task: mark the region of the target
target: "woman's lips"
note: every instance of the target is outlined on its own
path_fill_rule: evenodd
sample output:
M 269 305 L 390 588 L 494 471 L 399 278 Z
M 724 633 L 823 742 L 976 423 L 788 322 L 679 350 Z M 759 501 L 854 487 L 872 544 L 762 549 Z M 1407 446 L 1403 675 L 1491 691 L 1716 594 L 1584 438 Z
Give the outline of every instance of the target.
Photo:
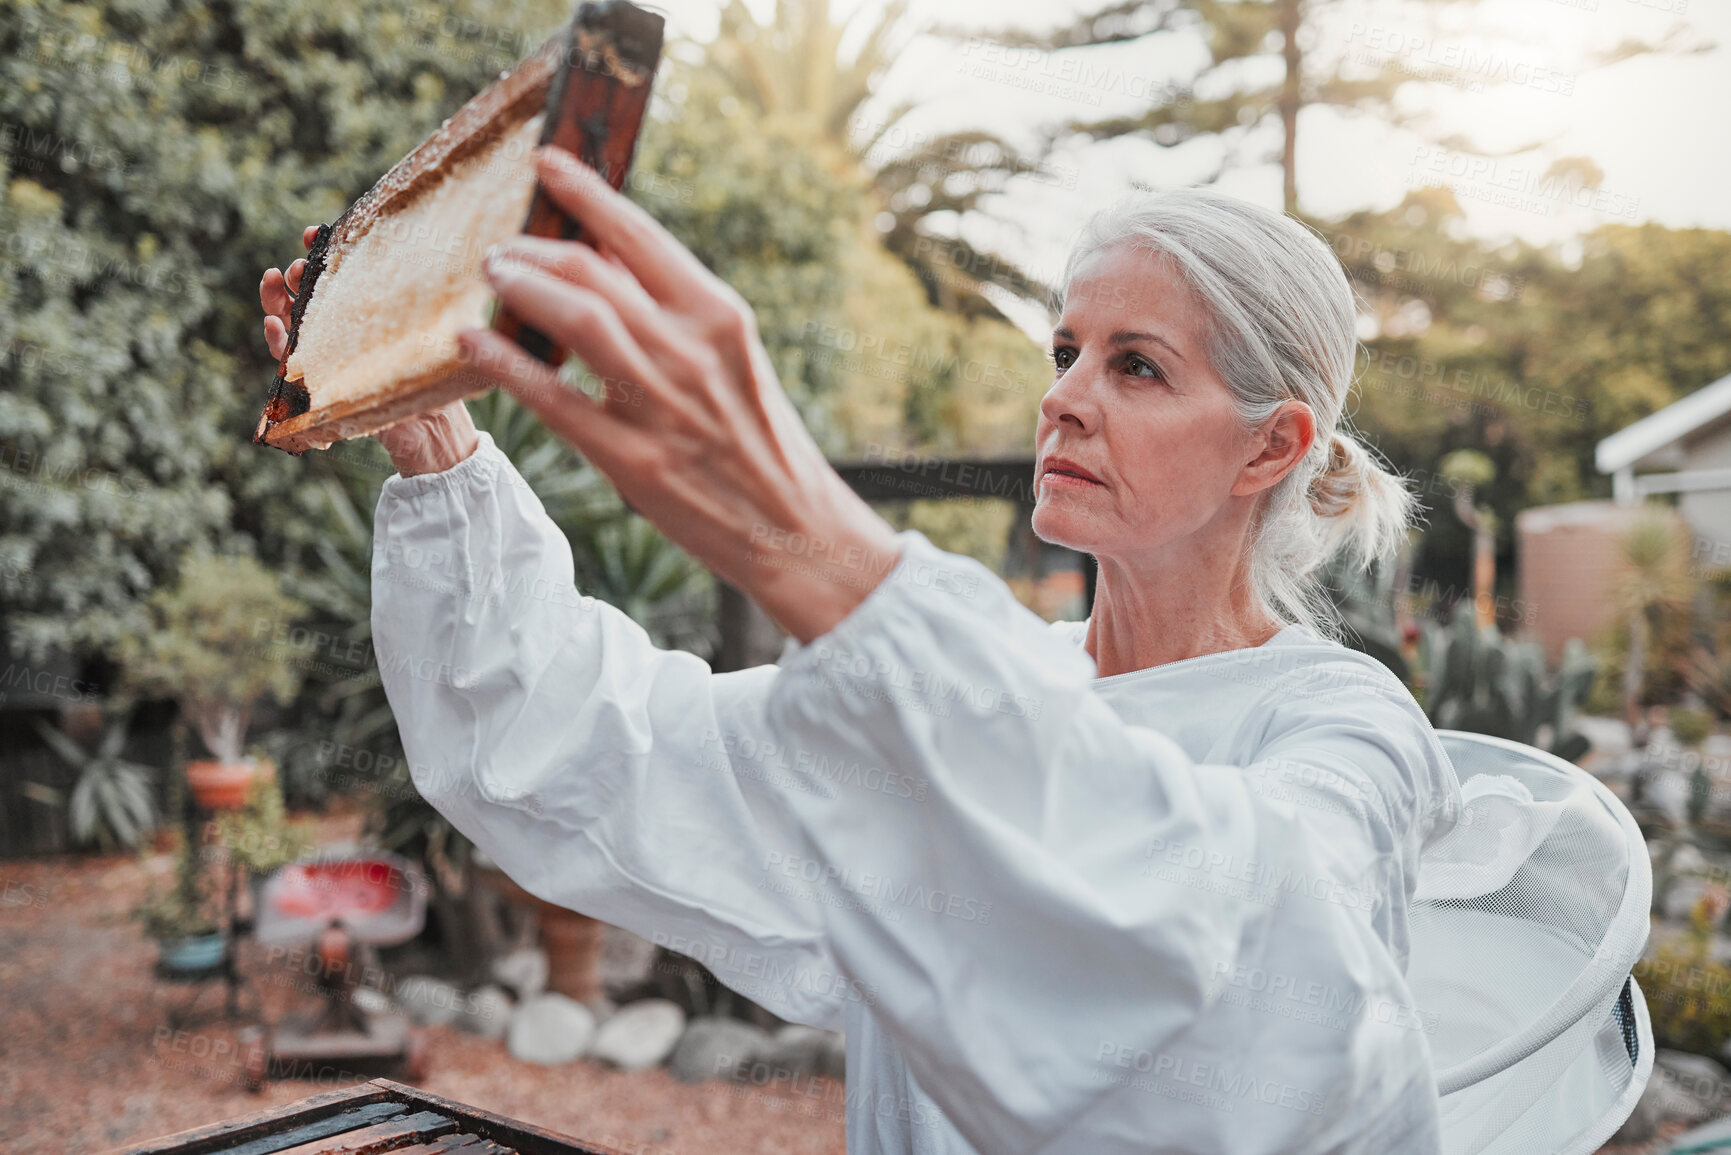
M 1067 460 L 1054 458 L 1047 461 L 1042 468 L 1040 478 L 1043 484 L 1061 486 L 1067 488 L 1088 488 L 1101 486 L 1103 483 L 1090 472 Z
M 1098 487 L 1099 483 L 1058 471 L 1049 471 L 1042 475 L 1042 483 L 1049 488 L 1055 486 L 1068 489 L 1085 489 Z

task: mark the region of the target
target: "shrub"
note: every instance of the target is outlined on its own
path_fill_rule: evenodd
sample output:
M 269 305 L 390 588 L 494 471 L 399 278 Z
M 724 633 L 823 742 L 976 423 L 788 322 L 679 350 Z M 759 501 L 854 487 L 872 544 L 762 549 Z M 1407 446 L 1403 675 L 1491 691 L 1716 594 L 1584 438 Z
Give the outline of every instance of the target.
M 1715 721 L 1713 715 L 1707 710 L 1690 707 L 1678 707 L 1669 711 L 1668 718 L 1670 729 L 1679 742 L 1686 747 L 1695 747 L 1713 732 Z
M 1712 930 L 1725 910 L 1725 891 L 1711 886 L 1693 908 L 1689 931 L 1659 945 L 1632 969 L 1647 1001 L 1657 1045 L 1719 1058 L 1722 1047 L 1731 1036 L 1731 965 L 1714 961 L 1711 956 Z

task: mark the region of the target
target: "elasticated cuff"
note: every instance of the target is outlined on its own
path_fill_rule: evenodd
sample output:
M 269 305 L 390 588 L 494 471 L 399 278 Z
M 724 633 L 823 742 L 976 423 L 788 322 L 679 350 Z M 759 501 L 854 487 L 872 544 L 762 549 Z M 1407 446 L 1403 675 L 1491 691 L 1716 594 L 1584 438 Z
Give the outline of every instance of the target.
M 495 478 L 501 465 L 508 465 L 509 461 L 486 430 L 478 430 L 478 445 L 469 456 L 446 470 L 407 477 L 395 473 L 384 482 L 381 491 L 381 501 L 419 497 L 432 492 L 462 489 Z

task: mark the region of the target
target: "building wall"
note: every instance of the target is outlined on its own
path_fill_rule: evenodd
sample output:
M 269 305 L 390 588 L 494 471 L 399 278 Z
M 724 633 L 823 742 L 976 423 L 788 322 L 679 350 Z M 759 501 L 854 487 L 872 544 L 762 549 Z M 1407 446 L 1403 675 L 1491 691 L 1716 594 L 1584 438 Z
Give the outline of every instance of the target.
M 1694 537 L 1694 556 L 1704 564 L 1731 565 L 1731 490 L 1684 492 L 1679 499 L 1679 511 L 1688 524 Z
M 1695 536 L 1695 554 L 1704 564 L 1731 565 L 1731 489 L 1686 491 L 1679 496 L 1679 508 Z M 1721 428 L 1713 431 L 1684 447 L 1682 468 L 1689 470 L 1731 469 L 1731 429 Z
M 1628 569 L 1622 557 L 1621 538 L 1645 512 L 1640 505 L 1620 506 L 1607 500 L 1530 508 L 1516 515 L 1520 596 L 1530 610 L 1520 636 L 1542 643 L 1548 660 L 1556 663 L 1568 638 L 1578 636 L 1590 644 L 1615 618 L 1614 582 Z M 1682 520 L 1676 510 L 1668 510 L 1669 515 Z

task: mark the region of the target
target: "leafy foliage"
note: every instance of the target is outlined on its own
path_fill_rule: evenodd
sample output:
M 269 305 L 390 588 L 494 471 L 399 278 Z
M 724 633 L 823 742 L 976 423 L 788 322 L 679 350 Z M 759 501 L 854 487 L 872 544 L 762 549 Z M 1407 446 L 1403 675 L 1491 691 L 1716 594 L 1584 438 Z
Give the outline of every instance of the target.
M 638 200 L 709 269 L 745 296 L 757 315 L 759 331 L 781 381 L 821 443 L 829 439 L 820 402 L 836 380 L 811 353 L 818 349 L 816 320 L 828 314 L 840 299 L 841 286 L 835 274 L 852 223 L 860 217 L 859 181 L 835 174 L 811 153 L 804 138 L 775 123 L 757 123 L 724 102 L 730 94 L 719 77 L 670 59 L 663 64 L 669 112 L 645 127 L 636 165 L 655 178 L 639 182 Z
M 997 136 L 975 130 L 928 134 L 913 127 L 909 107 L 882 108 L 874 98 L 879 78 L 915 31 L 901 2 L 836 23 L 822 0 L 778 0 L 762 22 L 737 0 L 729 0 L 716 41 L 703 47 L 701 66 L 679 68 L 666 90 L 713 135 L 686 132 L 681 144 L 701 151 L 706 163 L 679 165 L 709 183 L 737 157 L 791 169 L 793 190 L 779 182 L 763 205 L 737 205 L 747 222 L 767 208 L 808 212 L 797 190 L 830 186 L 837 192 L 822 208 L 837 229 L 830 264 L 821 271 L 821 295 L 797 298 L 793 320 L 800 338 L 798 374 L 788 360 L 777 360 L 785 383 L 802 381 L 823 407 L 804 406 L 807 421 L 831 455 L 854 453 L 869 445 L 936 451 L 1024 450 L 1031 436 L 1037 403 L 1051 374 L 1040 349 L 1002 316 L 982 292 L 987 283 L 1043 302 L 1047 288 L 1001 257 L 979 251 L 954 233 L 953 222 L 962 213 L 984 210 L 1012 177 L 1038 175 L 1040 165 Z M 715 241 L 670 214 L 663 221 L 707 261 Z M 760 190 L 766 176 L 753 172 L 747 186 Z M 744 139 L 735 139 L 740 120 L 751 126 Z M 738 285 L 756 305 L 760 296 Z
M 131 916 L 141 922 L 147 935 L 165 942 L 215 933 L 218 929 L 215 873 L 205 870 L 189 831 L 183 830 L 177 842 L 173 863 L 173 880 L 168 887 L 153 887 L 144 900 L 131 911 Z
M 304 467 L 285 455 L 247 444 L 273 368 L 260 333 L 256 288 L 262 270 L 299 254 L 302 225 L 330 219 L 465 99 L 569 16 L 561 1 L 492 6 L 461 0 L 435 9 L 405 1 L 204 4 L 159 0 L 86 5 L 57 0 L 0 0 L 0 361 L 0 444 L 11 482 L 0 508 L 0 623 L 15 650 L 41 656 L 53 646 L 88 655 L 147 625 L 143 597 L 175 573 L 182 553 L 255 553 L 292 580 L 316 568 L 322 521 L 296 482 Z
M 239 759 L 251 709 L 267 695 L 286 705 L 295 698 L 301 678 L 293 659 L 300 646 L 288 628 L 305 614 L 305 605 L 282 592 L 277 577 L 252 558 L 191 555 L 184 560 L 176 585 L 156 591 L 149 599 L 151 622 L 146 629 L 124 635 L 116 646 L 128 686 L 140 692 L 176 698 L 214 757 L 231 762 Z
M 905 0 L 856 11 L 837 23 L 827 0 L 775 0 L 767 19 L 760 21 L 742 0 L 729 0 L 721 10 L 719 36 L 704 48 L 704 75 L 720 78 L 734 101 L 768 132 L 800 138 L 803 152 L 820 160 L 832 173 L 851 178 L 863 173 L 869 180 L 873 241 L 912 271 L 929 305 L 968 317 L 1004 319 L 981 289 L 991 283 L 1023 297 L 1043 298 L 1047 287 L 1004 258 L 978 251 L 970 242 L 933 226 L 983 207 L 1015 177 L 1041 174 L 1041 163 L 997 134 L 975 128 L 931 133 L 914 128 L 911 105 L 888 107 L 875 98 L 879 80 L 918 32 Z
M 109 852 L 119 847 L 135 848 L 159 821 L 153 791 L 154 769 L 122 757 L 128 733 L 129 711 L 116 712 L 94 751 L 86 751 L 68 735 L 38 719 L 33 724 L 45 744 L 70 767 L 79 772 L 68 802 L 70 827 L 75 843 L 82 846 L 94 844 Z
M 1466 496 L 1495 523 L 1500 573 L 1512 575 L 1517 513 L 1530 506 L 1610 497 L 1610 479 L 1597 471 L 1594 448 L 1605 436 L 1731 372 L 1731 233 L 1608 225 L 1581 238 L 1578 260 L 1562 246 L 1490 245 L 1457 236 L 1461 212 L 1452 192 L 1419 190 L 1388 212 L 1354 214 L 1317 226 L 1346 268 L 1358 296 L 1365 347 L 1360 359 L 1354 423 L 1394 466 L 1411 477 L 1425 509 L 1425 532 L 1414 560 L 1415 571 L 1454 587 L 1469 587 L 1474 534 L 1458 517 L 1436 511 Z M 1493 479 L 1469 486 L 1443 468 L 1452 453 L 1465 448 L 1479 453 L 1495 467 Z
M 308 820 L 292 822 L 287 819 L 282 793 L 275 774 L 262 772 L 254 775 L 245 807 L 218 813 L 214 819 L 218 846 L 225 860 L 245 867 L 252 875 L 266 875 L 302 857 L 316 846 L 316 825 Z

